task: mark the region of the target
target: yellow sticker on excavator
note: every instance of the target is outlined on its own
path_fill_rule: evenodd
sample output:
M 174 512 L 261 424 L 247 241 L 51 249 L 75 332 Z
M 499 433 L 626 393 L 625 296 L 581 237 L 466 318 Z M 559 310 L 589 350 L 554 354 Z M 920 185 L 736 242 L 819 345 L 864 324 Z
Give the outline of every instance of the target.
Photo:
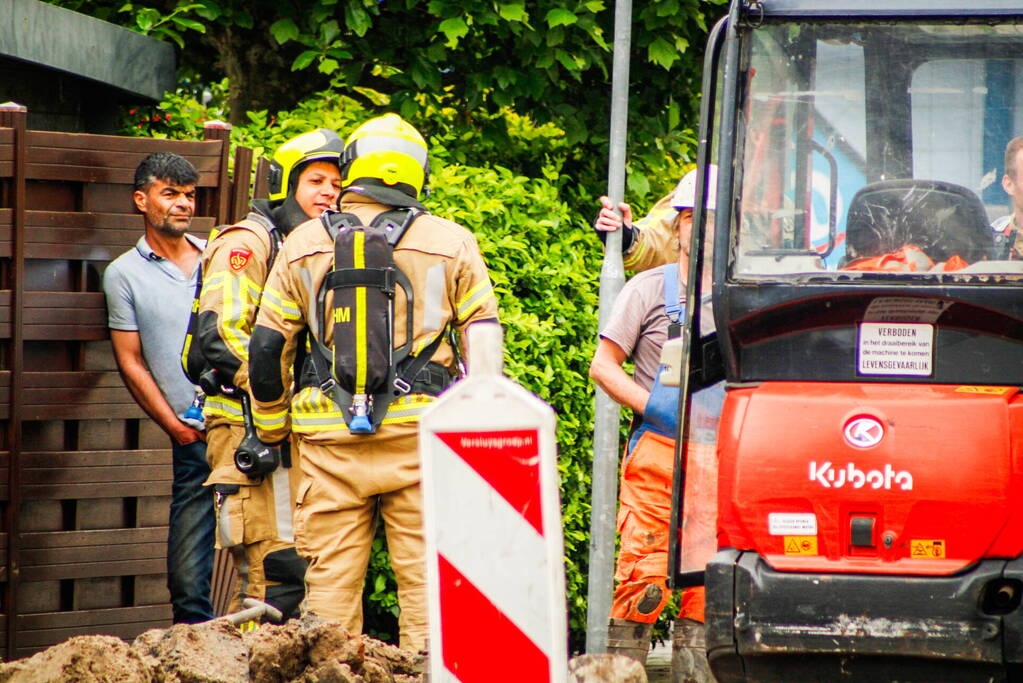
M 783 542 L 784 554 L 789 555 L 818 555 L 818 545 L 816 536 L 783 536 Z
M 927 559 L 944 559 L 946 556 L 946 545 L 944 539 L 919 539 L 910 541 L 910 550 L 912 558 Z
M 981 386 L 959 386 L 954 390 L 958 393 L 968 393 L 994 395 L 1001 395 L 1011 391 L 1015 391 L 1015 389 L 1011 387 Z

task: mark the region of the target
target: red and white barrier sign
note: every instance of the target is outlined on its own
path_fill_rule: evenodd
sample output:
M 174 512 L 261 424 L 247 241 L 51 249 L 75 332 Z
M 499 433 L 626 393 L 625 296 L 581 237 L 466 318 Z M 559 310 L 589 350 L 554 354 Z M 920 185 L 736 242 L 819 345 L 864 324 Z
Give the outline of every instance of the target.
M 499 325 L 480 323 L 469 328 L 470 372 L 467 378 L 453 387 L 423 416 L 420 428 L 430 624 L 431 678 L 432 682 L 491 683 L 502 681 L 562 682 L 567 679 L 567 625 L 554 415 L 549 405 L 501 375 L 501 334 Z

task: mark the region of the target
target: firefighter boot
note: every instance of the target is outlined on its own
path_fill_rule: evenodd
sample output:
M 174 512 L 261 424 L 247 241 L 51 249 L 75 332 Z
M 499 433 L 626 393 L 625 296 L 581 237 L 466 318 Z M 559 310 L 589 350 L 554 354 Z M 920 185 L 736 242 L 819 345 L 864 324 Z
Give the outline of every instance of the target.
M 710 670 L 706 655 L 705 632 L 704 624 L 696 620 L 685 618 L 677 618 L 674 624 L 671 683 L 714 683 L 715 679 Z
M 647 655 L 650 648 L 653 624 L 639 622 L 623 619 L 612 618 L 609 624 L 607 650 L 608 654 L 622 655 L 633 659 L 645 666 Z

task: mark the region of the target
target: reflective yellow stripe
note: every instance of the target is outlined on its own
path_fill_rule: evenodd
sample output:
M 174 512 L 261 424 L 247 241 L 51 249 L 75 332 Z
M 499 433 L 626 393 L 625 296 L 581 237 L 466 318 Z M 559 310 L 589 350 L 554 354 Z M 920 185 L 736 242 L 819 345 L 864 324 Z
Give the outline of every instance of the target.
M 193 338 L 191 334 L 186 334 L 186 335 L 181 355 L 181 361 L 182 367 L 187 373 L 188 369 L 188 357 L 191 344 Z
M 395 417 L 391 417 L 389 413 L 382 422 L 382 424 L 392 424 L 412 422 L 416 422 L 420 420 L 422 410 L 413 415 L 404 415 Z
M 357 287 L 355 291 L 356 321 L 356 343 L 355 347 L 356 359 L 355 393 L 365 393 L 367 369 L 366 328 L 366 287 Z M 354 249 L 354 268 L 365 268 L 365 235 L 363 231 L 359 230 L 354 233 L 355 240 Z
M 293 425 L 292 432 L 296 434 L 309 434 L 318 432 L 333 431 L 343 429 L 347 429 L 343 422 L 339 419 L 337 422 L 333 422 L 329 425 L 315 425 L 301 424 L 297 419 Z
M 206 398 L 203 411 L 205 417 L 224 417 L 241 419 L 243 415 L 242 411 L 241 404 L 238 400 L 222 396 L 210 396 Z
M 318 387 L 306 387 L 296 394 L 292 402 L 292 431 L 296 433 L 309 433 L 345 429 L 343 415 L 339 408 L 331 403 Z
M 253 409 L 253 419 L 256 427 L 265 431 L 269 431 L 287 426 L 288 410 L 272 413 L 264 413 Z
M 646 249 L 646 243 L 641 239 L 641 232 L 635 236 L 636 242 L 623 260 L 623 264 L 625 268 L 631 268 L 639 261 Z
M 408 397 L 404 397 L 390 406 L 382 424 L 392 424 L 405 422 L 418 421 L 423 413 L 437 399 L 434 397 L 420 394 Z
M 458 307 L 459 311 L 478 293 L 485 288 L 489 286 L 490 283 L 486 280 L 482 280 L 472 287 L 463 297 L 458 303 Z
M 222 338 L 238 359 L 247 361 L 250 330 L 249 311 L 255 311 L 259 303 L 262 290 L 261 286 L 243 275 L 236 277 L 227 277 L 222 288 L 222 311 L 219 322 Z
M 293 397 L 291 406 L 293 413 L 298 412 L 309 413 L 330 411 L 331 407 L 327 404 L 327 399 L 317 387 L 306 387 L 300 391 Z
M 459 320 L 463 320 L 474 310 L 489 298 L 494 297 L 492 286 L 489 279 L 484 279 L 469 290 L 458 304 L 456 315 Z
M 342 429 L 346 429 L 342 413 L 339 411 L 334 411 L 323 413 L 314 413 L 304 414 L 296 412 L 293 417 L 292 431 L 296 433 L 308 433 L 322 431 L 328 431 Z
M 225 272 L 221 271 L 208 275 L 204 280 L 200 295 L 204 295 L 221 285 L 226 276 Z M 193 304 L 193 310 L 198 310 L 197 302 Z
M 331 403 L 328 409 L 323 407 L 330 402 L 317 387 L 308 387 L 297 394 L 292 405 L 292 430 L 296 433 L 309 433 L 339 430 L 346 430 L 343 412 Z M 423 394 L 414 394 L 397 399 L 389 407 L 382 424 L 392 424 L 419 420 L 422 413 L 435 401 L 436 397 Z
M 301 320 L 301 312 L 297 304 L 284 299 L 279 291 L 276 290 L 272 287 L 268 286 L 263 290 L 260 305 L 268 308 L 278 314 L 285 320 Z

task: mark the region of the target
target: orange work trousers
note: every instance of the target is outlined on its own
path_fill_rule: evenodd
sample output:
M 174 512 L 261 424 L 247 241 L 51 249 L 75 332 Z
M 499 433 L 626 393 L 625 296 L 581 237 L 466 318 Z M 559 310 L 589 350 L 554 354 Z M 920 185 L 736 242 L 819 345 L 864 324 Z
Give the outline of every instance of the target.
M 670 591 L 666 585 L 675 440 L 670 438 L 648 431 L 641 434 L 634 448 L 627 455 L 623 466 L 617 526 L 621 542 L 615 575 L 616 584 L 610 617 L 644 623 L 655 622 L 670 598 Z M 703 622 L 704 617 L 704 587 L 694 587 L 683 590 L 679 616 Z M 648 590 L 653 585 L 660 590 Z

